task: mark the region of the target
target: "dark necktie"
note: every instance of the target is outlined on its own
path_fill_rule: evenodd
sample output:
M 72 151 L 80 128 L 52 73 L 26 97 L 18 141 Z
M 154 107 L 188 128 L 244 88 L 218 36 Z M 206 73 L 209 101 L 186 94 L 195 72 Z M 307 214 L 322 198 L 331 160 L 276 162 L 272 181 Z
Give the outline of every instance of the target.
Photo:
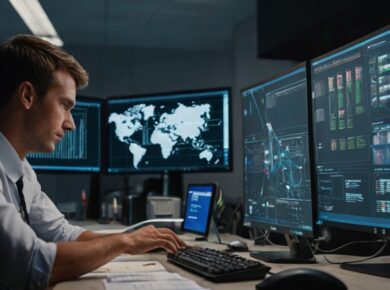
M 22 217 L 23 220 L 28 224 L 30 224 L 28 213 L 26 208 L 26 204 L 23 192 L 23 181 L 21 177 L 16 183 L 16 184 L 18 191 L 20 202 L 20 213 Z

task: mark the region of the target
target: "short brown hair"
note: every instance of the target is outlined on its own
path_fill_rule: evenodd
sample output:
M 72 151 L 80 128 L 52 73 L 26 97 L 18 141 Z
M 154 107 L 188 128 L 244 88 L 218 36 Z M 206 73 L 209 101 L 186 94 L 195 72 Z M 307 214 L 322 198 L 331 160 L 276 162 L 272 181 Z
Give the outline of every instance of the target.
M 35 36 L 29 35 L 18 35 L 13 38 L 5 42 L 0 45 L 0 108 L 5 107 L 20 84 L 25 81 L 31 82 L 39 96 L 44 96 L 54 84 L 54 77 L 53 73 L 59 69 L 63 69 L 70 73 L 75 81 L 77 88 L 86 86 L 88 82 L 88 75 L 84 68 L 75 60 L 75 58 L 60 48 L 55 46 L 50 43 Z

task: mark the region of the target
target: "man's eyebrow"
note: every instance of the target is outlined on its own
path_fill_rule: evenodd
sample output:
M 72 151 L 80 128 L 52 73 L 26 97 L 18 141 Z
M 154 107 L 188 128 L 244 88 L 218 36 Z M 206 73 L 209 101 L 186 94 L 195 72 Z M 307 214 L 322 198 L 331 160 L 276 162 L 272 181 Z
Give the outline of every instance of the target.
M 75 102 L 71 100 L 68 100 L 70 99 L 64 97 L 63 100 L 63 101 L 65 104 L 67 106 L 71 108 L 74 108 L 75 104 Z

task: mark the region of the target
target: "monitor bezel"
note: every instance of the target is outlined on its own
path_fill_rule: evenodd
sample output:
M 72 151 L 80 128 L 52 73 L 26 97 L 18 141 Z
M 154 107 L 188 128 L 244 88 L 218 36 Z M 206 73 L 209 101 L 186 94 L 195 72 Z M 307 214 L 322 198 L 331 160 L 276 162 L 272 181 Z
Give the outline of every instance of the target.
M 386 237 L 390 236 L 390 224 L 388 228 L 377 227 L 355 223 L 341 222 L 334 221 L 332 220 L 320 219 L 320 212 L 318 202 L 316 206 L 317 206 L 318 218 L 316 224 L 323 226 L 327 226 L 332 227 L 366 233 L 371 233 L 380 236 Z M 351 42 L 332 50 L 313 59 L 309 61 L 310 85 L 310 94 L 313 94 L 312 86 L 313 84 L 313 80 L 312 76 L 314 71 L 314 63 L 322 60 L 323 59 L 352 48 L 357 45 L 361 45 L 362 42 L 367 41 L 369 42 L 371 38 L 381 35 L 387 31 L 388 31 L 390 35 L 390 24 L 384 27 L 357 39 Z M 312 149 L 315 153 L 313 172 L 315 176 L 316 182 L 316 188 L 317 186 L 318 179 L 317 168 L 317 162 L 316 149 L 314 141 L 315 134 L 314 127 L 314 122 L 312 123 L 313 131 L 312 139 L 313 145 Z M 314 114 L 314 104 L 312 101 L 311 113 Z
M 217 187 L 216 183 L 204 183 L 200 184 L 193 183 L 189 184 L 188 183 L 186 194 L 186 201 L 184 209 L 184 214 L 183 218 L 184 218 L 181 229 L 184 232 L 192 233 L 202 235 L 207 237 L 207 236 L 209 232 L 211 221 L 211 219 L 214 213 L 215 200 L 217 192 Z M 187 207 L 189 195 L 188 193 L 191 187 L 200 187 L 203 186 L 211 186 L 212 190 L 212 194 L 208 211 L 207 221 L 206 228 L 205 232 L 198 231 L 185 228 L 185 221 L 187 214 Z
M 102 118 L 104 121 L 105 125 L 104 129 L 106 136 L 103 146 L 104 146 L 104 173 L 112 175 L 135 174 L 141 175 L 150 174 L 173 173 L 196 173 L 219 172 L 223 173 L 225 172 L 233 172 L 233 156 L 232 121 L 232 91 L 231 87 L 217 87 L 213 88 L 174 91 L 168 92 L 161 92 L 142 94 L 111 96 L 105 98 L 106 104 Z M 228 128 L 229 136 L 228 140 L 229 148 L 229 155 L 228 159 L 229 165 L 227 169 L 198 169 L 182 170 L 178 168 L 162 170 L 147 170 L 143 169 L 137 170 L 127 168 L 119 171 L 111 171 L 109 164 L 109 152 L 110 148 L 108 140 L 109 132 L 109 125 L 106 121 L 108 118 L 108 104 L 110 100 L 133 99 L 153 97 L 157 97 L 172 96 L 184 94 L 192 94 L 213 92 L 215 91 L 228 91 L 228 97 L 229 106 L 228 111 Z
M 103 164 L 103 141 L 104 125 L 103 120 L 105 105 L 105 100 L 101 98 L 97 97 L 91 97 L 83 95 L 76 95 L 76 105 L 78 101 L 84 101 L 86 102 L 91 101 L 95 101 L 100 103 L 100 118 L 99 122 L 100 132 L 100 140 L 96 143 L 98 143 L 100 147 L 99 158 L 99 163 L 98 170 L 87 170 L 79 169 L 75 168 L 63 169 L 34 168 L 30 162 L 30 164 L 35 172 L 45 174 L 55 173 L 68 174 L 70 175 L 75 173 L 80 174 L 99 174 L 104 171 Z
M 254 84 L 243 89 L 240 92 L 241 102 L 243 97 L 243 93 L 247 91 L 271 82 L 281 77 L 303 68 L 306 74 L 306 88 L 307 92 L 306 109 L 307 109 L 308 139 L 309 168 L 311 196 L 312 212 L 312 231 L 302 231 L 302 235 L 298 235 L 300 236 L 312 238 L 313 237 L 319 236 L 319 229 L 316 224 L 317 212 L 316 203 L 317 197 L 315 183 L 315 178 L 313 170 L 314 162 L 313 138 L 311 108 L 310 85 L 309 87 L 310 80 L 308 72 L 309 66 L 308 62 L 305 61 L 291 67 Z M 292 228 L 278 225 L 277 230 L 273 228 L 273 224 L 266 223 L 261 221 L 247 220 L 245 216 L 246 203 L 245 196 L 245 191 L 244 194 L 244 226 L 251 228 L 260 228 L 272 232 L 283 234 L 293 235 Z M 244 132 L 242 129 L 242 148 L 244 148 Z M 245 159 L 243 158 L 242 168 L 245 169 Z M 243 174 L 243 184 L 245 187 L 245 174 Z M 241 115 L 243 121 L 244 119 L 243 110 L 241 110 Z M 246 225 L 246 221 L 250 222 L 250 225 Z M 244 127 L 244 121 L 242 125 Z

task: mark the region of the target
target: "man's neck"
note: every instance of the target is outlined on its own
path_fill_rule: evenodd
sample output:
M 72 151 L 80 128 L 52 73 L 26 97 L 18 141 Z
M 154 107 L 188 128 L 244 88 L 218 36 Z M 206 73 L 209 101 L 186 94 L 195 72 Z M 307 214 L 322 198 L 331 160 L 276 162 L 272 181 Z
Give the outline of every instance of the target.
M 1 125 L 4 124 L 0 122 L 0 131 L 5 137 L 14 149 L 20 159 L 20 160 L 24 160 L 27 154 L 22 148 L 24 147 L 22 145 L 21 147 L 21 142 L 16 138 L 15 134 L 12 134 L 11 130 L 6 128 L 4 128 L 6 127 Z

